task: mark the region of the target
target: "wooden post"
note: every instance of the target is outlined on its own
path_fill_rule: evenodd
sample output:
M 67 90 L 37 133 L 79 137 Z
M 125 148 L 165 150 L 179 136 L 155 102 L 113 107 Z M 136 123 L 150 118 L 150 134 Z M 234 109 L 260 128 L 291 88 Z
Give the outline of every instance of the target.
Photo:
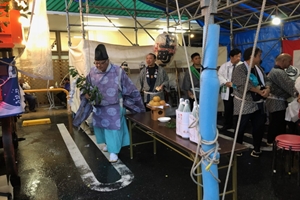
M 6 169 L 7 180 L 9 181 L 10 178 L 11 183 L 14 187 L 16 186 L 20 186 L 20 178 L 18 175 L 18 171 L 16 163 L 15 150 L 18 146 L 18 142 L 16 132 L 16 119 L 15 121 L 16 116 L 11 116 L 7 117 L 4 117 L 0 119 L 1 120 L 2 132 L 2 144 L 4 151 L 4 157 Z M 7 46 L 6 47 L 3 43 L 4 47 L 0 45 L 0 54 L 1 54 L 3 58 L 8 58 L 12 57 L 12 49 Z M 7 71 L 8 73 L 8 67 L 7 65 L 3 65 L 3 63 L 0 63 L 1 73 L 2 76 L 8 76 Z M 1 33 L 0 35 L 0 40 L 1 38 Z
M 175 67 L 176 79 L 177 88 L 178 96 L 178 101 L 181 97 L 180 89 L 179 82 L 179 76 L 177 67 L 176 62 L 175 60 L 174 63 Z M 178 104 L 179 106 L 179 102 L 177 102 Z

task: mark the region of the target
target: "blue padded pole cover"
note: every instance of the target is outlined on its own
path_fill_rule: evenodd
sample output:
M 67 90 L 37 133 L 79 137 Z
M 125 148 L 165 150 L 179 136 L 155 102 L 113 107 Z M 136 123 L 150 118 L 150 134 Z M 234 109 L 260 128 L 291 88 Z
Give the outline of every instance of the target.
M 203 140 L 209 141 L 213 141 L 216 136 L 217 114 L 219 87 L 220 87 L 216 68 L 217 68 L 218 50 L 219 37 L 220 29 L 219 25 L 213 24 L 208 24 L 208 31 L 206 48 L 203 47 L 203 51 L 205 51 L 204 58 L 204 64 L 203 62 L 204 69 L 201 74 L 200 83 L 200 93 L 199 100 L 200 104 L 199 121 L 200 133 Z M 210 164 L 206 160 L 201 165 L 203 181 L 203 200 L 219 200 L 219 185 L 217 180 L 212 176 L 210 172 L 206 170 L 206 166 Z M 218 178 L 218 167 L 216 164 L 212 164 L 210 169 L 216 178 Z M 202 145 L 202 149 L 206 152 L 216 146 L 215 144 L 211 145 Z M 211 159 L 214 155 L 214 152 L 210 155 Z M 219 153 L 217 153 L 217 159 L 219 159 Z M 202 30 L 206 30 L 205 26 Z

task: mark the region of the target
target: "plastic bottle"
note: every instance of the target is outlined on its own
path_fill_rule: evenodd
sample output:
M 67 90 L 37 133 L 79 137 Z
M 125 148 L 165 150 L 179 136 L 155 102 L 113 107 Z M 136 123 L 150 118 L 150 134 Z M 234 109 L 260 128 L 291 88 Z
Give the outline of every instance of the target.
M 188 99 L 185 100 L 185 105 L 183 111 L 184 112 L 191 112 L 190 107 L 190 103 Z
M 183 111 L 185 106 L 184 99 L 185 98 L 180 98 L 178 109 L 178 111 Z
M 188 139 L 190 137 L 189 132 L 189 117 L 191 112 L 190 107 L 190 103 L 188 99 L 186 99 L 184 103 L 185 104 L 184 108 L 182 112 L 181 125 L 181 132 L 180 136 L 185 139 Z
M 197 101 L 194 101 L 193 106 L 192 115 L 196 118 L 197 118 L 199 114 L 198 111 L 199 110 L 198 105 L 196 102 Z

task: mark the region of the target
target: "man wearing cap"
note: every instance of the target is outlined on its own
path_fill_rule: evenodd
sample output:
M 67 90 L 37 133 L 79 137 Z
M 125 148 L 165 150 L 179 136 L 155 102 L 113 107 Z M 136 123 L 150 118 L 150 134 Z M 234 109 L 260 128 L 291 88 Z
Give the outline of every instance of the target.
M 110 152 L 110 162 L 116 162 L 118 159 L 118 154 L 121 148 L 130 144 L 128 128 L 127 129 L 126 120 L 124 116 L 126 109 L 133 113 L 146 112 L 141 98 L 140 93 L 130 79 L 126 74 L 123 69 L 116 65 L 110 63 L 108 55 L 105 47 L 103 44 L 99 44 L 95 50 L 95 59 L 94 64 L 96 65 L 92 67 L 87 77 L 87 79 L 92 85 L 97 86 L 102 96 L 102 100 L 100 104 L 94 106 L 93 113 L 93 125 L 96 138 L 98 144 L 105 143 L 105 145 L 101 150 Z M 84 95 L 87 99 L 91 97 Z

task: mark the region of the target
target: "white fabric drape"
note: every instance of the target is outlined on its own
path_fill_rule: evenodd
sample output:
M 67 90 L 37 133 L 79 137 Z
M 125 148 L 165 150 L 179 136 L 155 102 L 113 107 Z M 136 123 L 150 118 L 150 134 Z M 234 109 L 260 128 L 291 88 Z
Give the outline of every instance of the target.
M 29 34 L 25 49 L 22 55 L 16 59 L 16 65 L 20 71 L 27 75 L 35 78 L 39 78 L 47 80 L 53 80 L 53 73 L 52 54 L 51 50 L 49 26 L 48 21 L 46 5 L 46 0 L 35 0 L 34 5 L 30 27 Z

